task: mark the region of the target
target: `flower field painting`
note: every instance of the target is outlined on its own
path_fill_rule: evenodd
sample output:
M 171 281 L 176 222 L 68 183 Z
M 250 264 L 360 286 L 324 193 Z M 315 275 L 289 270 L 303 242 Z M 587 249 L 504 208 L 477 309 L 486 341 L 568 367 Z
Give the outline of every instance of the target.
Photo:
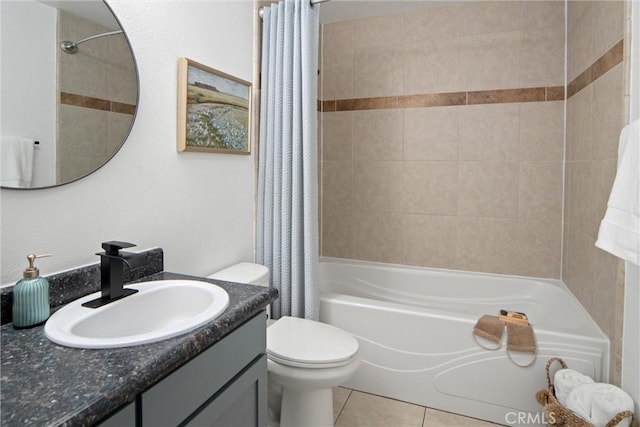
M 178 133 L 178 151 L 218 152 L 236 154 L 250 154 L 250 105 L 251 85 L 247 82 L 182 57 L 179 64 L 179 85 L 178 104 L 179 108 Z

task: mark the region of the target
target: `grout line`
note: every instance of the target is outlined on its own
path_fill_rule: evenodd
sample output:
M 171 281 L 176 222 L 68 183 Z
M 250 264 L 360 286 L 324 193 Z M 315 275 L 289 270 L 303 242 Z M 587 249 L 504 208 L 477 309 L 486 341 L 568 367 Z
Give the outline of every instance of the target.
M 346 390 L 348 390 L 348 394 L 340 410 L 335 418 L 334 423 L 334 424 L 337 423 L 338 420 L 342 414 L 352 394 L 353 390 L 342 387 L 340 387 Z

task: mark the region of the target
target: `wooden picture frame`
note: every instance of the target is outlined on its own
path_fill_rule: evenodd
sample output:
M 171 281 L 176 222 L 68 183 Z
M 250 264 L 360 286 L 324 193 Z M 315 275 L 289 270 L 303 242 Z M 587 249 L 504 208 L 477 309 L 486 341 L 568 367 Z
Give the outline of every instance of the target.
M 251 104 L 251 83 L 185 58 L 180 58 L 178 66 L 178 109 L 177 150 L 181 152 L 185 151 L 236 154 L 250 154 Z

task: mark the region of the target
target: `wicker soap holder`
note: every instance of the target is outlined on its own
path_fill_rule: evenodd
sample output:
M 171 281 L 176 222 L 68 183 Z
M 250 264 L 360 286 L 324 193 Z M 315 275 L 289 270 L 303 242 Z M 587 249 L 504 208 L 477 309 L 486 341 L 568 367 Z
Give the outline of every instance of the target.
M 550 426 L 585 427 L 595 427 L 594 425 L 559 403 L 555 396 L 555 392 L 550 369 L 554 362 L 558 362 L 564 370 L 568 367 L 561 358 L 551 358 L 546 365 L 546 371 L 548 390 L 539 390 L 536 394 L 536 399 L 539 404 L 543 406 L 546 420 Z M 631 418 L 631 422 L 630 427 L 638 427 L 638 423 L 632 411 L 624 411 L 613 417 L 606 425 L 606 427 L 612 427 L 616 426 L 624 419 Z

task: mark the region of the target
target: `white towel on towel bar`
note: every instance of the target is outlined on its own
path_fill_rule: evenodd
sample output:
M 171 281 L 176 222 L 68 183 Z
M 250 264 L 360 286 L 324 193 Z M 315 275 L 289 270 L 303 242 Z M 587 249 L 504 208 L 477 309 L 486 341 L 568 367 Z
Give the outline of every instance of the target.
M 623 129 L 621 133 L 618 152 L 618 168 L 605 215 L 601 223 L 596 246 L 618 257 L 640 266 L 640 120 L 636 120 Z
M 2 186 L 9 187 L 30 188 L 32 183 L 33 175 L 34 140 L 22 137 L 8 136 L 2 136 L 0 151 L 1 162 L 0 177 L 0 182 Z

